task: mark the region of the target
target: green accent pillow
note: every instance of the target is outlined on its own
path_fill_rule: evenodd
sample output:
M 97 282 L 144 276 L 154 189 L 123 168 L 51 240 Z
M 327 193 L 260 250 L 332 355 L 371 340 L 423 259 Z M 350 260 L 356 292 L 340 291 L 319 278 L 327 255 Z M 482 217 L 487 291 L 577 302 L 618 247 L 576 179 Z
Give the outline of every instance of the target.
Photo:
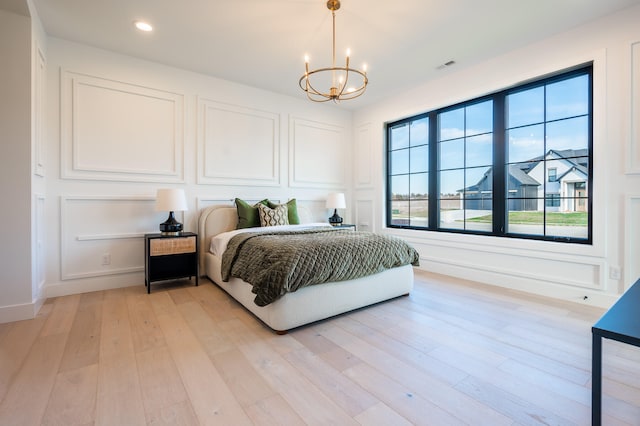
M 300 220 L 297 209 L 297 203 L 295 198 L 290 200 L 286 204 L 288 211 L 288 220 L 289 224 L 293 224 L 295 225 L 300 224 Z M 269 200 L 267 206 L 273 209 L 279 206 L 279 204 L 274 203 Z
M 260 204 L 267 206 L 268 200 L 264 199 L 253 205 L 253 206 L 241 199 L 235 197 L 235 202 L 237 210 L 238 218 L 238 223 L 236 229 L 240 229 L 252 227 L 260 227 L 260 219 L 257 206 Z

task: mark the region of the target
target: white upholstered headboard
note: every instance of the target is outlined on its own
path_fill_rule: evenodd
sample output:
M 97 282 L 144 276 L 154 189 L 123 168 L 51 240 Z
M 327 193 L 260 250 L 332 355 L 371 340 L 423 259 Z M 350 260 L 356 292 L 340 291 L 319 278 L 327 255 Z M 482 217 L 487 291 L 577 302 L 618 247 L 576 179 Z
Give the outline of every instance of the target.
M 236 229 L 238 221 L 237 211 L 235 206 L 223 205 L 213 205 L 203 209 L 200 213 L 198 224 L 199 250 L 201 260 L 209 249 L 211 238 L 218 234 Z M 313 217 L 310 211 L 303 206 L 297 206 L 298 215 L 301 223 L 308 223 L 313 222 Z M 202 268 L 202 261 L 201 264 L 201 271 L 204 272 Z

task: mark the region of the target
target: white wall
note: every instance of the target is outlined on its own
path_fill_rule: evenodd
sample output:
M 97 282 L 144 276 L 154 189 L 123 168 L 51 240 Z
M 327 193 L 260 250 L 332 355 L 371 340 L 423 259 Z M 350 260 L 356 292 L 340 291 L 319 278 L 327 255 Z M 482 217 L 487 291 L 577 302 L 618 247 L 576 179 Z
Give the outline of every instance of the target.
M 21 319 L 33 314 L 31 287 L 31 226 L 29 213 L 31 209 L 31 71 L 30 49 L 31 43 L 31 27 L 29 18 L 0 10 L 0 56 L 2 63 L 0 70 L 0 133 L 2 152 L 0 159 L 0 195 L 3 199 L 2 208 L 2 244 L 0 244 L 0 304 L 3 308 L 0 312 L 0 323 L 15 318 Z
M 356 205 L 364 207 L 356 212 L 356 223 L 374 221 L 376 229 L 384 228 L 384 196 L 385 192 L 384 159 L 385 142 L 384 123 L 467 100 L 579 64 L 594 60 L 594 131 L 593 246 L 477 236 L 402 230 L 386 230 L 412 241 L 421 253 L 421 265 L 424 269 L 569 300 L 608 306 L 640 276 L 640 130 L 640 7 L 635 7 L 482 63 L 464 68 L 465 64 L 459 64 L 442 72 L 441 78 L 357 112 L 354 116 L 357 146 L 367 154 L 354 157 L 356 173 L 355 191 Z M 621 267 L 622 280 L 610 279 L 610 268 Z
M 50 37 L 47 44 L 47 133 L 46 156 L 47 173 L 46 210 L 46 295 L 51 296 L 131 285 L 143 285 L 144 255 L 143 234 L 158 231 L 158 224 L 166 219 L 167 212 L 154 212 L 154 196 L 159 187 L 182 187 L 186 192 L 190 209 L 177 217 L 185 223 L 185 230 L 196 231 L 198 211 L 207 205 L 223 203 L 231 205 L 234 197 L 255 201 L 265 198 L 283 202 L 293 197 L 313 211 L 319 220 L 326 220 L 330 213 L 323 206 L 328 191 L 349 191 L 351 178 L 351 113 L 328 105 L 310 104 L 304 97 L 292 98 Z M 103 264 L 103 254 L 109 254 L 110 264 Z

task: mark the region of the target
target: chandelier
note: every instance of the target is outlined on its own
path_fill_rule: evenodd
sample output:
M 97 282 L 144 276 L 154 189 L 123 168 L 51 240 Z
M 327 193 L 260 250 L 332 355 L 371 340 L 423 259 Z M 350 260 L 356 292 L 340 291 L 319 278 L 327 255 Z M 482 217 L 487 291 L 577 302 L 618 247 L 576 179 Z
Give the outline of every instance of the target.
M 300 88 L 306 92 L 307 96 L 311 101 L 318 102 L 324 102 L 332 100 L 337 103 L 342 100 L 348 100 L 356 98 L 363 94 L 368 83 L 365 66 L 362 71 L 349 66 L 350 60 L 350 51 L 347 49 L 346 60 L 346 65 L 343 67 L 336 66 L 335 17 L 335 11 L 340 8 L 340 0 L 327 0 L 327 8 L 331 10 L 333 22 L 333 45 L 332 66 L 329 68 L 320 68 L 313 70 L 309 70 L 309 57 L 305 55 L 305 72 L 299 81 Z M 328 90 L 323 91 L 320 86 L 328 86 Z

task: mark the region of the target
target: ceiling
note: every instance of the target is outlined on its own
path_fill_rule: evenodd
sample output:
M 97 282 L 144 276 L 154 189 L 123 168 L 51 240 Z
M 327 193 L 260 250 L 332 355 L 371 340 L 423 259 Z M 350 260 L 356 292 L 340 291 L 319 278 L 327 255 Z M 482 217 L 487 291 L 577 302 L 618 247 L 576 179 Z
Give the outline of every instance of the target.
M 311 56 L 311 68 L 331 66 L 331 15 L 324 0 L 112 0 L 100 1 L 78 0 L 33 0 L 46 32 L 50 35 L 300 98 L 305 97 L 297 83 L 304 70 L 304 54 Z M 640 0 L 405 0 L 395 2 L 376 0 L 342 0 L 342 8 L 336 12 L 336 47 L 338 64 L 343 60 L 343 52 L 350 46 L 352 66 L 360 68 L 366 62 L 370 84 L 365 94 L 360 98 L 339 104 L 344 108 L 359 108 L 447 72 L 459 69 L 633 5 L 640 4 Z M 131 24 L 138 19 L 147 20 L 155 29 L 150 33 L 141 33 Z M 17 10 L 27 0 L 2 0 Z M 442 69 L 437 67 L 453 59 L 455 65 Z

